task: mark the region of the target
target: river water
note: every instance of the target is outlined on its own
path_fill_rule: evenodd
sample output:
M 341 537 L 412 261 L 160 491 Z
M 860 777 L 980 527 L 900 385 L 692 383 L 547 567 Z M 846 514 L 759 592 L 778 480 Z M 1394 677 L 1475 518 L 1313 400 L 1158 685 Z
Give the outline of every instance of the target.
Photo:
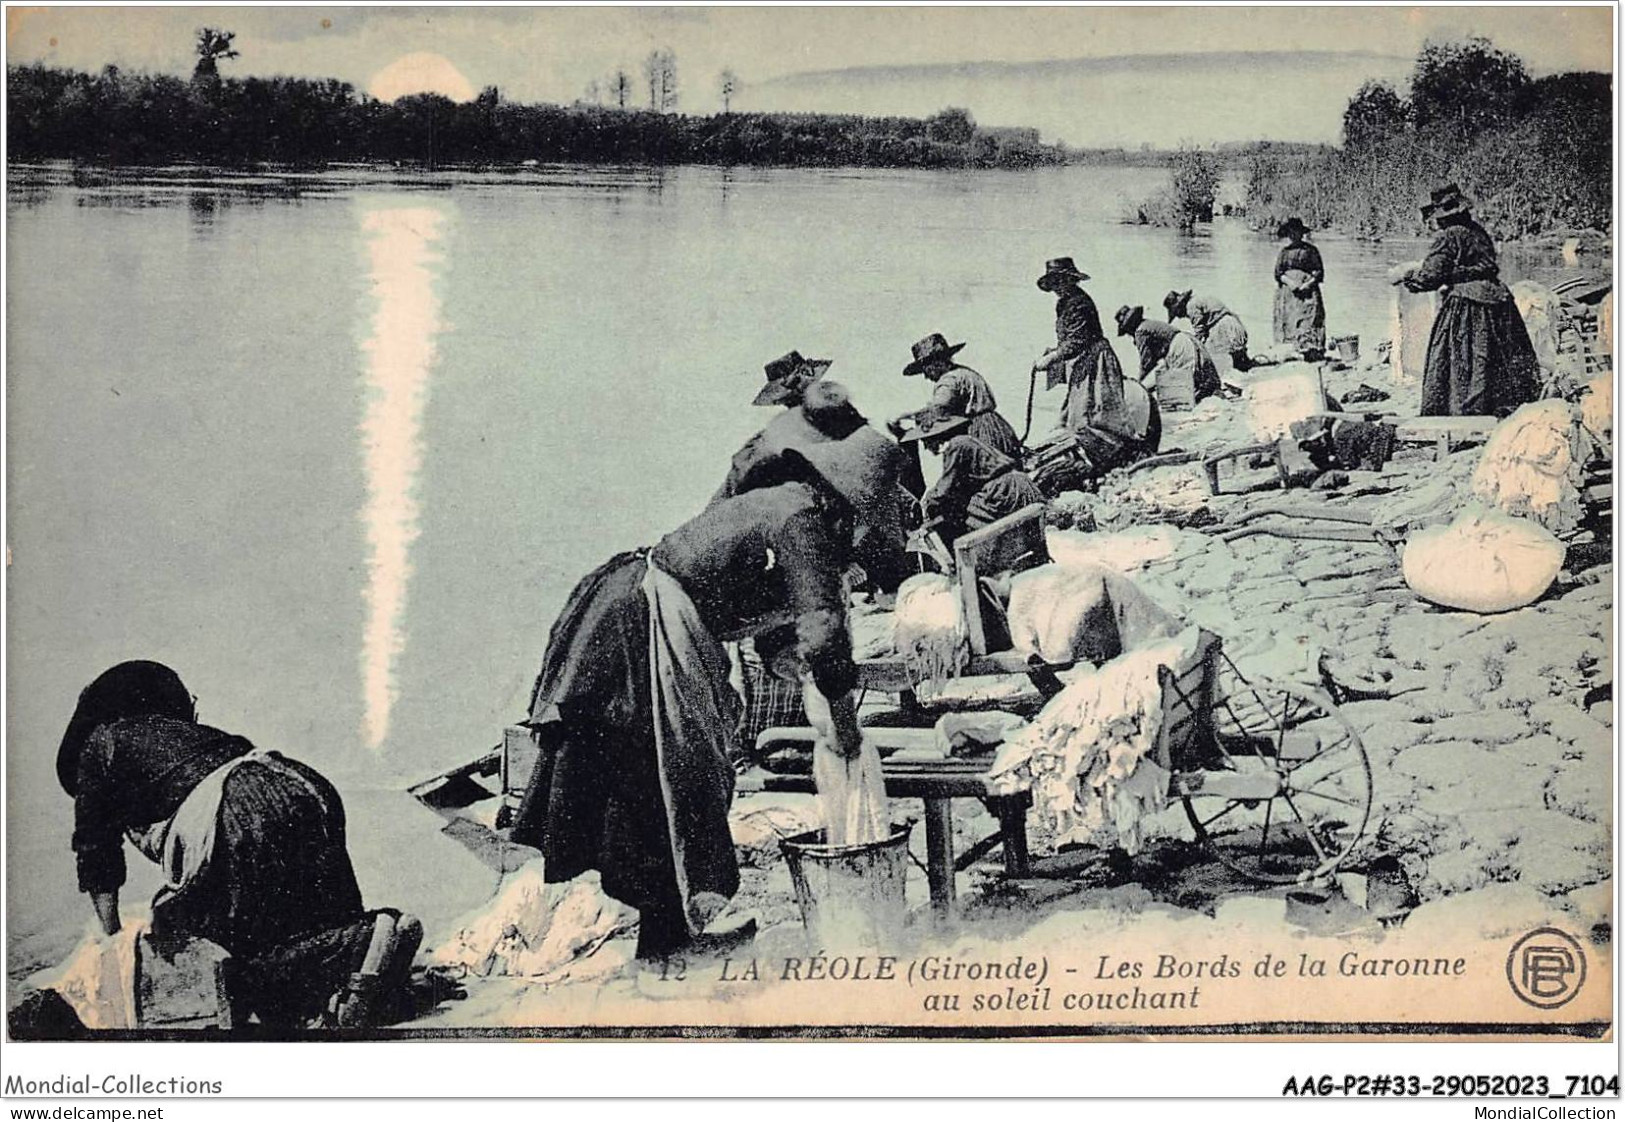
M 55 785 L 51 757 L 79 687 L 114 661 L 149 656 L 176 666 L 198 698 L 201 719 L 316 764 L 345 789 L 364 889 L 464 906 L 490 889 L 473 864 L 409 851 L 435 825 L 384 792 L 480 753 L 520 714 L 553 618 L 576 579 L 614 551 L 651 541 L 702 506 L 738 444 L 768 417 L 749 405 L 765 361 L 791 348 L 824 358 L 876 419 L 922 404 L 924 387 L 899 375 L 912 341 L 934 330 L 969 343 L 961 359 L 982 371 L 1019 429 L 1031 360 L 1052 341 L 1052 301 L 1032 285 L 1046 257 L 1075 256 L 1107 323 L 1119 303 L 1143 303 L 1154 316 L 1171 286 L 1220 295 L 1267 344 L 1275 243 L 1227 220 L 1192 235 L 1116 224 L 1124 206 L 1161 186 L 1159 169 L 1082 167 L 1015 173 L 556 169 L 408 177 L 362 168 L 299 176 L 76 173 L 58 167 L 9 170 L 9 355 L 8 966 L 12 975 L 61 951 L 89 914 L 73 886 L 70 803 Z M 1417 247 L 1366 245 L 1323 236 L 1329 329 L 1376 344 L 1387 326 L 1386 267 Z M 1039 396 L 1035 432 L 1054 419 L 1060 392 Z M 134 860 L 129 895 L 151 891 L 151 873 Z

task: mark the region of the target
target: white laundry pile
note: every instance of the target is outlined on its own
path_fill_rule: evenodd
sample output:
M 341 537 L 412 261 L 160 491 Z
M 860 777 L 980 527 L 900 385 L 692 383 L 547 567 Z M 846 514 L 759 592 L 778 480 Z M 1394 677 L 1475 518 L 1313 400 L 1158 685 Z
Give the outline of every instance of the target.
M 903 660 L 910 676 L 917 683 L 942 681 L 957 676 L 969 660 L 969 641 L 958 588 L 943 574 L 920 574 L 906 580 L 899 589 L 892 621 L 894 647 Z
M 1563 542 L 1539 524 L 1494 510 L 1468 508 L 1450 526 L 1429 528 L 1414 534 L 1404 550 L 1403 574 L 1407 583 L 1418 595 L 1440 605 L 1481 613 L 1507 611 L 1527 605 L 1545 593 L 1560 572 L 1566 552 Z
M 887 657 L 896 654 L 893 623 L 893 612 L 865 604 L 852 606 L 849 611 L 849 621 L 852 635 L 853 657 L 858 661 Z
M 605 895 L 595 871 L 564 884 L 546 884 L 541 858 L 529 862 L 507 878 L 489 904 L 457 921 L 456 933 L 429 954 L 432 964 L 463 967 L 480 976 L 518 976 L 544 979 L 593 954 L 611 938 L 636 927 L 637 911 Z
M 1585 513 L 1580 492 L 1583 464 L 1590 455 L 1590 443 L 1575 408 L 1559 398 L 1523 405 L 1494 429 L 1485 447 L 1472 481 L 1473 495 L 1511 515 L 1531 518 L 1558 534 L 1574 528 Z
M 1255 441 L 1273 441 L 1289 435 L 1292 424 L 1327 410 L 1321 374 L 1318 367 L 1305 363 L 1292 363 L 1270 370 L 1249 382 L 1244 391 L 1247 424 L 1251 439 Z
M 1563 321 L 1560 298 L 1548 287 L 1532 280 L 1520 280 L 1509 286 L 1518 311 L 1523 320 L 1541 370 L 1548 374 L 1559 371 L 1560 367 L 1573 366 L 1572 362 L 1565 364 L 1559 350 L 1559 336 Z
M 1026 655 L 1036 654 L 1046 662 L 1061 663 L 1083 660 L 1100 663 L 1149 641 L 1170 636 L 1181 630 L 1178 620 L 1143 593 L 1133 581 L 1103 564 L 1050 564 L 1020 574 L 1012 580 L 1007 616 L 1014 651 Z
M 150 926 L 145 919 L 130 917 L 127 913 L 120 931 L 112 936 L 105 935 L 94 921 L 84 937 L 60 965 L 28 978 L 30 988 L 56 992 L 74 1011 L 86 1028 L 94 1030 L 138 1029 L 135 994 L 137 977 L 137 939 Z
M 1165 666 L 1179 673 L 1194 663 L 1200 631 L 1192 626 L 1175 637 L 1140 645 L 1068 684 L 1027 727 L 1005 740 L 988 773 L 989 792 L 1006 795 L 1029 789 L 1033 797 L 1034 840 L 1036 845 L 1055 847 L 1072 843 L 1098 843 L 1112 838 L 1130 854 L 1138 852 L 1146 837 L 1146 819 L 1166 807 L 1169 771 L 1154 758 L 1164 720 L 1160 671 Z
M 1131 473 L 1117 471 L 1103 480 L 1098 491 L 1097 520 L 1102 517 L 1101 510 L 1117 507 L 1118 512 L 1111 524 L 1132 524 L 1189 515 L 1207 505 L 1210 497 L 1204 472 L 1200 464 L 1183 464 L 1149 469 Z
M 1433 324 L 1437 317 L 1441 299 L 1436 291 L 1413 293 L 1396 282 L 1391 290 L 1390 362 L 1393 380 L 1398 384 L 1418 383 L 1424 376 L 1427 350 Z M 1418 260 L 1395 266 L 1389 273 L 1391 281 L 1422 264 Z

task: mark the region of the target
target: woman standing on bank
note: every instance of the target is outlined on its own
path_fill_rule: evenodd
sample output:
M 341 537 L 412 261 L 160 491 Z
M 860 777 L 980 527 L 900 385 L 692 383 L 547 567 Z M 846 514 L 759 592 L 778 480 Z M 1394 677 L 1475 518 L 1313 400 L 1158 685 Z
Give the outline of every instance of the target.
M 1307 240 L 1308 229 L 1298 217 L 1291 217 L 1277 229 L 1277 237 L 1287 241 L 1278 256 L 1274 269 L 1274 277 L 1277 284 L 1274 309 L 1274 339 L 1277 344 L 1290 344 L 1308 361 L 1318 361 L 1323 357 L 1326 345 L 1325 312 L 1321 288 L 1324 280 L 1324 268 L 1319 250 Z
M 1499 278 L 1498 259 L 1492 238 L 1471 216 L 1470 202 L 1454 184 L 1433 191 L 1431 201 L 1422 207 L 1423 217 L 1431 219 L 1439 231 L 1420 266 L 1404 274 L 1400 281 L 1412 292 L 1440 290 L 1445 293 L 1429 339 L 1420 412 L 1426 416 L 1457 415 L 1504 416 L 1538 396 L 1538 365 L 1532 342 L 1509 289 Z

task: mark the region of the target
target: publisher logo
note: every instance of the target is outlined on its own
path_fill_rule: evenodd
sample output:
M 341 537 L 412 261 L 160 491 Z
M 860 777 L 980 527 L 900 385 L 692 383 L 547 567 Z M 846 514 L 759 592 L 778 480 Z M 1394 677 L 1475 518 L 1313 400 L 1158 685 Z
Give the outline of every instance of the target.
M 1571 1001 L 1583 986 L 1586 976 L 1586 958 L 1581 944 L 1568 934 L 1554 927 L 1542 927 L 1529 932 L 1514 944 L 1507 963 L 1507 976 L 1513 991 L 1526 1003 L 1540 1009 L 1555 1009 Z

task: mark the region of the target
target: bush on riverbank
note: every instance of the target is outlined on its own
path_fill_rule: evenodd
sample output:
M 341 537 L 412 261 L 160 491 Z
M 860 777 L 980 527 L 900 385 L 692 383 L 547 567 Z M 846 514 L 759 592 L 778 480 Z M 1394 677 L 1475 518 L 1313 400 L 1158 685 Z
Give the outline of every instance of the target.
M 1612 90 L 1607 74 L 1573 73 L 1532 80 L 1516 57 L 1497 50 L 1486 40 L 1474 39 L 1459 43 L 1428 44 L 1418 57 L 1407 99 L 1385 84 L 1367 83 L 1345 110 L 1343 148 L 1314 155 L 1284 154 L 1262 147 L 1248 157 L 1244 175 L 1247 211 L 1254 226 L 1266 229 L 1295 214 L 1316 228 L 1334 226 L 1364 237 L 1423 232 L 1418 203 L 1432 187 L 1455 181 L 1478 202 L 1474 213 L 1497 237 L 1510 238 L 1574 230 L 1612 230 Z
M 427 164 L 513 164 L 521 161 L 931 167 L 1026 167 L 1063 162 L 1062 149 L 1039 142 L 1035 130 L 979 129 L 966 110 L 950 108 L 928 119 L 847 115 L 731 113 L 702 117 L 590 106 L 524 105 L 504 100 L 493 86 L 467 104 L 426 93 L 383 103 L 340 81 L 273 78 L 185 80 L 166 75 L 128 74 L 111 65 L 97 75 L 31 64 L 7 68 L 8 142 L 14 159 L 67 159 L 148 165 L 183 162 L 234 164 L 261 162 L 314 165 L 335 161 L 383 160 Z
M 1189 148 L 1181 148 L 1172 158 L 1168 185 L 1149 199 L 1135 207 L 1124 219 L 1130 224 L 1163 226 L 1189 230 L 1199 222 L 1212 222 L 1220 176 L 1220 164 L 1216 155 Z

